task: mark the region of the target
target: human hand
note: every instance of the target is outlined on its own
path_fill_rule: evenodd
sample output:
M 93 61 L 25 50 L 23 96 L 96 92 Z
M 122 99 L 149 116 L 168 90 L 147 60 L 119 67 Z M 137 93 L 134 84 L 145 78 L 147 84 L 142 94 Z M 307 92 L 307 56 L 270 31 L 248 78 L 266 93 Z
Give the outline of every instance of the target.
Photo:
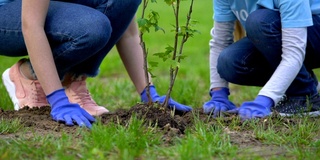
M 54 121 L 60 122 L 64 122 L 65 124 L 69 126 L 74 126 L 72 125 L 77 124 L 82 127 L 83 126 L 90 128 L 92 127 L 91 123 L 95 121 L 95 118 L 93 117 L 83 109 L 81 108 L 79 104 L 71 103 L 69 102 L 68 98 L 65 93 L 64 89 L 59 89 L 48 95 L 47 98 L 51 106 L 51 117 L 52 117 Z
M 241 120 L 247 120 L 255 118 L 262 118 L 267 116 L 271 114 L 271 108 L 274 104 L 273 100 L 270 98 L 265 96 L 259 95 L 258 95 L 254 101 L 250 102 L 244 102 L 239 108 L 232 110 L 228 111 L 228 113 L 238 113 L 239 117 L 240 115 Z
M 212 114 L 213 112 L 213 117 L 217 117 L 221 115 L 222 115 L 222 113 L 227 111 L 230 110 L 236 109 L 236 107 L 232 102 L 228 100 L 229 93 L 229 89 L 227 88 L 222 88 L 218 90 L 214 90 L 210 91 L 211 100 L 203 104 L 204 113 L 208 114 Z
M 168 108 L 173 109 L 175 109 L 177 111 L 188 112 L 192 110 L 192 108 L 190 107 L 179 103 L 170 98 L 168 102 Z M 167 96 L 162 96 L 160 97 L 156 91 L 156 90 L 155 86 L 151 85 L 149 87 L 150 90 L 149 90 L 152 101 L 153 102 L 158 102 L 163 103 L 165 101 L 166 97 Z M 145 103 L 147 103 L 149 101 L 147 95 L 147 88 L 146 88 L 142 91 L 141 96 L 141 101 Z

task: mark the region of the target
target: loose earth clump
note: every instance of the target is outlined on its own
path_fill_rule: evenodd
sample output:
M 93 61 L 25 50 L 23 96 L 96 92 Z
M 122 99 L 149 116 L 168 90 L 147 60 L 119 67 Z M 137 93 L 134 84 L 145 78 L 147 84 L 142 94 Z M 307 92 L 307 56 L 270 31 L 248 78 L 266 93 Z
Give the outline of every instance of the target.
M 191 112 L 187 113 L 179 112 L 175 112 L 167 108 L 162 107 L 159 103 L 155 103 L 150 105 L 144 104 L 138 104 L 132 107 L 128 110 L 124 109 L 119 109 L 112 113 L 106 114 L 101 116 L 101 120 L 103 124 L 106 124 L 112 122 L 119 123 L 120 121 L 120 124 L 125 125 L 132 116 L 136 116 L 138 119 L 142 119 L 145 123 L 146 125 L 150 125 L 154 127 L 164 128 L 168 127 L 175 128 L 180 131 L 179 132 L 179 133 L 184 134 L 184 132 L 187 126 L 191 125 L 193 123 L 192 121 L 193 117 Z

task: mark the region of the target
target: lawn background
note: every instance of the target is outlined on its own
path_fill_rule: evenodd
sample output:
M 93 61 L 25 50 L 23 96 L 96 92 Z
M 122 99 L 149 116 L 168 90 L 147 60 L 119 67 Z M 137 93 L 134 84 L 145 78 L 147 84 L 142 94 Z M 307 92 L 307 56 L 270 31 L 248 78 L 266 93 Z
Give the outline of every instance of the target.
M 52 136 L 37 135 L 33 138 L 0 139 L 0 159 L 186 159 L 235 159 L 249 159 L 285 159 L 289 158 L 298 159 L 313 159 L 320 156 L 319 125 L 319 120 L 309 122 L 309 119 L 302 119 L 299 124 L 286 124 L 286 132 L 280 133 L 272 127 L 283 125 L 281 120 L 268 128 L 259 124 L 253 124 L 239 129 L 239 126 L 224 126 L 224 124 L 217 124 L 213 126 L 200 122 L 187 132 L 184 138 L 178 138 L 173 145 L 167 146 L 160 141 L 161 133 L 157 132 L 152 128 L 143 129 L 140 121 L 133 118 L 132 123 L 126 127 L 113 124 L 107 126 L 95 125 L 90 133 L 78 131 L 84 137 L 75 141 L 73 135 L 63 135 L 59 138 Z M 185 46 L 183 54 L 187 56 L 181 63 L 181 67 L 173 90 L 172 97 L 179 102 L 189 105 L 195 108 L 201 108 L 203 103 L 209 99 L 209 49 L 210 31 L 213 23 L 212 0 L 195 0 L 192 19 L 199 22 L 195 27 L 200 33 L 189 39 Z M 117 108 L 129 108 L 141 100 L 129 78 L 115 49 L 107 55 L 101 66 L 101 73 L 95 78 L 89 78 L 88 83 L 89 89 L 97 103 L 104 106 L 113 111 Z M 163 2 L 158 0 L 157 4 L 151 3 L 147 11 L 154 10 L 160 14 L 159 26 L 165 29 L 166 33 L 159 31 L 146 34 L 145 41 L 150 54 L 163 51 L 168 44 L 172 46 L 173 35 L 172 31 L 173 17 L 172 9 Z M 230 138 L 224 129 L 232 130 L 238 128 L 239 134 L 247 134 L 268 147 L 272 147 L 284 154 L 267 153 L 268 157 L 259 153 L 265 148 L 256 148 L 252 145 L 252 150 L 245 152 L 237 146 L 231 144 Z M 236 105 L 240 105 L 243 101 L 253 100 L 260 88 L 232 85 L 230 98 Z M 153 81 L 159 94 L 165 94 L 169 84 L 169 67 L 160 61 L 160 65 L 153 69 L 153 74 L 157 76 Z M 12 103 L 1 82 L 0 87 L 0 106 L 6 110 L 13 110 Z M 0 61 L 0 72 L 17 62 L 21 58 L 12 58 L 1 56 Z M 180 15 L 181 20 L 185 19 L 186 11 L 189 7 L 189 1 L 182 1 L 183 9 Z M 11 126 L 8 121 L 2 120 L 0 126 Z M 158 61 L 156 57 L 150 55 L 149 61 Z M 141 9 L 136 16 L 140 17 Z

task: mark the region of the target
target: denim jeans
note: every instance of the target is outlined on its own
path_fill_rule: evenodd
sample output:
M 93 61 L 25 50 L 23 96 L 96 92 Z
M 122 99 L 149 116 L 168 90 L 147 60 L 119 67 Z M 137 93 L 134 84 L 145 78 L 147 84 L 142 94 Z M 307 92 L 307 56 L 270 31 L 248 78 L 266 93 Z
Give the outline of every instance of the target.
M 281 20 L 279 12 L 266 9 L 259 9 L 250 14 L 246 22 L 246 29 L 247 37 L 244 38 L 234 43 L 223 50 L 218 59 L 218 72 L 221 77 L 232 83 L 243 85 L 256 86 L 264 86 L 278 66 L 280 64 L 282 52 L 281 29 Z M 320 16 L 313 16 L 314 25 L 307 28 L 308 33 L 307 38 L 306 56 L 303 65 L 295 79 L 286 91 L 286 95 L 291 96 L 299 96 L 312 95 L 317 93 L 316 88 L 318 81 L 312 70 L 320 67 Z
M 44 29 L 50 44 L 55 62 L 60 78 L 67 73 L 72 73 L 78 75 L 84 74 L 90 76 L 94 76 L 98 74 L 100 65 L 105 57 L 121 37 L 124 32 L 133 18 L 142 0 L 62 0 L 60 1 L 51 1 L 49 7 Z M 21 0 L 16 0 L 0 7 L 0 54 L 6 56 L 15 57 L 28 55 L 21 30 Z

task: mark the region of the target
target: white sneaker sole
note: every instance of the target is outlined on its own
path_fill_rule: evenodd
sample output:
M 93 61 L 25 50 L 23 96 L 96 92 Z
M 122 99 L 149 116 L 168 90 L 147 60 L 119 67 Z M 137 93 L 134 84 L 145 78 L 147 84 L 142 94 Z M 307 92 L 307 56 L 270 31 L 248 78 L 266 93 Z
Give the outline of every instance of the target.
M 316 117 L 320 116 L 320 111 L 313 111 L 315 112 L 301 113 L 295 114 L 281 113 L 277 113 L 282 117 L 291 117 L 295 116 L 302 117 L 306 116 L 311 117 Z
M 5 87 L 13 103 L 14 107 L 15 110 L 19 110 L 20 108 L 19 104 L 19 100 L 17 99 L 15 91 L 16 89 L 14 84 L 10 79 L 9 73 L 10 69 L 11 68 L 7 69 L 6 69 L 4 73 L 2 75 L 2 79 Z

